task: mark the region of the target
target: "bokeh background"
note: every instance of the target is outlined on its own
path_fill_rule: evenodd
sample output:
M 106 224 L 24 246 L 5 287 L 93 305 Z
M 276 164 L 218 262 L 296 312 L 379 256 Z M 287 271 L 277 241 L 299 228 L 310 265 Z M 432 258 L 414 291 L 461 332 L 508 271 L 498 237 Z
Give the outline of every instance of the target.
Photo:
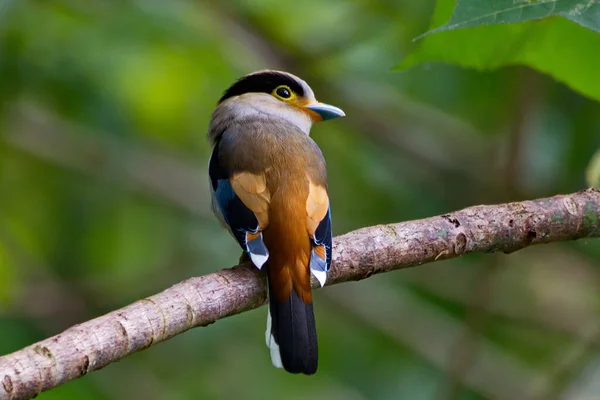
M 483 73 L 442 64 L 424 64 L 403 72 L 391 71 L 417 44 L 412 40 L 428 29 L 435 1 L 234 1 L 134 0 L 110 1 L 5 1 L 0 1 L 0 354 L 6 354 L 89 319 L 158 292 L 182 280 L 236 264 L 239 249 L 210 213 L 206 167 L 210 151 L 205 135 L 211 111 L 223 90 L 240 76 L 261 68 L 285 69 L 307 79 L 320 100 L 343 107 L 348 117 L 314 127 L 313 136 L 327 157 L 335 235 L 366 226 L 432 216 L 476 204 L 522 200 L 576 191 L 585 187 L 585 168 L 600 145 L 600 105 L 532 70 L 516 66 Z M 373 399 L 596 398 L 600 390 L 600 241 L 592 239 L 530 248 L 510 255 L 471 255 L 316 291 L 316 309 L 321 353 L 319 373 L 314 377 L 292 376 L 272 368 L 264 341 L 265 307 L 183 334 L 39 396 L 43 399 Z

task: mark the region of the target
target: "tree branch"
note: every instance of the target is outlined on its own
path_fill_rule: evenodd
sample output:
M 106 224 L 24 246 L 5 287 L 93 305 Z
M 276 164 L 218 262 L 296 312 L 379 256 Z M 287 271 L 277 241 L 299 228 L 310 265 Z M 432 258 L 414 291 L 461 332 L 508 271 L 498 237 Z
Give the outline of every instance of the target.
M 0 399 L 25 399 L 103 367 L 128 355 L 198 326 L 206 326 L 220 319 L 259 307 L 266 302 L 265 280 L 255 268 L 246 264 L 183 281 L 162 292 L 90 321 L 72 327 L 57 335 L 0 358 Z M 328 278 L 328 285 L 347 281 L 364 279 L 374 274 L 417 265 L 475 252 L 500 252 L 509 253 L 531 245 L 569 240 L 600 237 L 600 190 L 589 189 L 572 194 L 542 199 L 491 206 L 474 206 L 450 214 L 413 221 L 365 228 L 337 237 L 334 242 L 332 269 Z

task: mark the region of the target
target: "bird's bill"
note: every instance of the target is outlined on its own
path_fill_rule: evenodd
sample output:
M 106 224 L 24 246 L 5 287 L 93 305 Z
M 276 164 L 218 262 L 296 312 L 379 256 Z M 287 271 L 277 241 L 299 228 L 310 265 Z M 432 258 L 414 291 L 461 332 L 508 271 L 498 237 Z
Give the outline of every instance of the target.
M 306 109 L 318 114 L 319 118 L 323 121 L 346 116 L 343 110 L 337 107 L 323 103 L 319 102 L 311 104 L 305 106 Z

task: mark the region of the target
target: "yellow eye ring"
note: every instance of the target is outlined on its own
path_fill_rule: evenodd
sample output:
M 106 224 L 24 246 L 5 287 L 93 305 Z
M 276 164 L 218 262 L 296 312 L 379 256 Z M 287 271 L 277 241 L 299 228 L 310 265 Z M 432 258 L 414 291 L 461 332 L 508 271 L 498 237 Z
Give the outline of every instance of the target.
M 294 97 L 294 93 L 288 86 L 284 85 L 280 85 L 272 92 L 273 96 L 277 97 L 279 99 L 284 101 L 288 101 L 292 100 L 295 96 Z

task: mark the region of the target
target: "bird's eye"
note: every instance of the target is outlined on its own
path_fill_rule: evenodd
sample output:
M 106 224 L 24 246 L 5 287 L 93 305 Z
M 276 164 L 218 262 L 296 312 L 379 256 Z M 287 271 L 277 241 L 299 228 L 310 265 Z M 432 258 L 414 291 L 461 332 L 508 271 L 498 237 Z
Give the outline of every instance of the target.
M 275 91 L 276 96 L 282 99 L 290 99 L 292 96 L 290 89 L 286 86 L 279 86 Z

